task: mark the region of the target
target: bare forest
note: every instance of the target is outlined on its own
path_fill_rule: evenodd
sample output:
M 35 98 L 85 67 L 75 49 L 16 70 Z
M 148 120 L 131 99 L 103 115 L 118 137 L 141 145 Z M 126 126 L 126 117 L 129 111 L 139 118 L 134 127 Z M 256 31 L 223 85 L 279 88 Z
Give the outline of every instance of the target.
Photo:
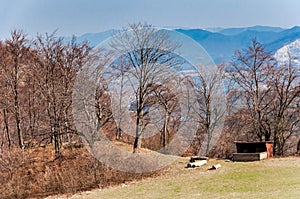
M 0 198 L 25 198 L 33 195 L 40 196 L 61 193 L 67 193 L 107 186 L 159 174 L 160 171 L 144 174 L 131 174 L 115 171 L 99 162 L 88 153 L 84 146 L 86 142 L 90 144 L 99 138 L 96 130 L 87 135 L 76 129 L 72 108 L 73 89 L 76 76 L 86 65 L 96 60 L 99 74 L 93 106 L 96 114 L 95 122 L 98 130 L 102 131 L 109 140 L 120 145 L 126 144 L 131 152 L 140 153 L 143 148 L 157 151 L 172 141 L 180 124 L 179 114 L 181 110 L 177 93 L 165 85 L 173 84 L 174 80 L 173 71 L 183 63 L 171 52 L 181 44 L 169 42 L 167 34 L 156 34 L 150 25 L 134 24 L 127 28 L 133 31 L 134 38 L 125 34 L 115 37 L 111 46 L 115 51 L 124 54 L 118 61 L 112 62 L 110 71 L 101 71 L 114 52 L 107 52 L 103 49 L 93 49 L 88 42 L 79 43 L 74 36 L 69 42 L 55 33 L 40 34 L 31 39 L 23 31 L 13 30 L 10 37 L 0 43 L 0 177 L 5 185 L 0 188 Z M 274 156 L 284 156 L 294 154 L 299 150 L 300 99 L 299 70 L 292 63 L 280 64 L 274 59 L 271 53 L 266 51 L 263 45 L 254 39 L 250 46 L 237 50 L 230 62 L 221 64 L 208 76 L 201 74 L 185 81 L 194 92 L 196 99 L 197 109 L 193 109 L 197 130 L 191 145 L 181 156 L 198 155 L 202 147 L 206 156 L 225 158 L 230 158 L 235 149 L 234 141 L 274 141 Z M 126 94 L 126 88 L 131 89 L 134 94 L 128 107 L 114 105 L 109 89 L 109 83 L 117 79 L 121 91 L 118 100 L 122 101 Z M 126 111 L 130 111 L 130 118 L 135 121 L 135 135 L 129 135 L 120 127 Z M 153 136 L 145 136 L 147 127 L 156 124 L 161 124 Z M 151 111 L 159 113 L 159 118 L 150 118 Z M 221 99 L 216 93 L 223 92 L 227 99 Z M 220 134 L 218 140 L 213 140 L 216 133 Z M 220 127 L 217 123 L 221 121 L 225 124 Z M 118 110 L 118 114 L 113 115 L 113 110 Z

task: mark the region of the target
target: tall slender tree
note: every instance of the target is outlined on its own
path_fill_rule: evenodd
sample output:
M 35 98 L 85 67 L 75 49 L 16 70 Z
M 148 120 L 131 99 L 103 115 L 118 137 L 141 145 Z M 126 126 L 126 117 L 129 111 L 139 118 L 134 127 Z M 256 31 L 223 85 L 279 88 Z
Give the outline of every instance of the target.
M 13 30 L 11 33 L 11 38 L 5 41 L 7 52 L 7 56 L 8 61 L 6 66 L 7 82 L 12 92 L 12 102 L 13 100 L 12 112 L 15 120 L 16 130 L 19 146 L 20 148 L 24 149 L 25 145 L 24 144 L 24 139 L 22 123 L 22 108 L 20 105 L 20 85 L 24 80 L 21 74 L 24 73 L 25 67 L 24 67 L 27 63 L 30 51 L 28 45 L 28 41 L 25 34 L 21 31 Z
M 133 102 L 136 121 L 135 138 L 133 149 L 134 152 L 138 152 L 141 146 L 141 139 L 144 129 L 147 124 L 145 117 L 147 113 L 147 99 L 152 91 L 151 88 L 153 84 L 165 82 L 170 76 L 171 69 L 177 65 L 176 56 L 172 52 L 179 46 L 176 44 L 168 40 L 169 36 L 167 32 L 163 31 L 158 31 L 149 25 L 140 23 L 129 25 L 129 28 L 125 28 L 122 32 L 113 36 L 113 41 L 111 42 L 111 46 L 117 53 L 121 54 L 126 65 L 124 73 L 134 94 L 134 98 Z
M 211 148 L 212 138 L 214 134 L 220 133 L 221 128 L 217 129 L 223 121 L 226 109 L 225 91 L 223 83 L 224 72 L 224 68 L 220 66 L 215 70 L 210 70 L 209 73 L 204 71 L 199 71 L 199 73 L 191 79 L 193 87 L 195 91 L 197 98 L 197 106 L 195 106 L 196 110 L 194 110 L 197 116 L 196 120 L 199 124 L 199 131 L 205 138 L 202 144 L 200 153 L 204 154 L 209 157 L 209 152 Z

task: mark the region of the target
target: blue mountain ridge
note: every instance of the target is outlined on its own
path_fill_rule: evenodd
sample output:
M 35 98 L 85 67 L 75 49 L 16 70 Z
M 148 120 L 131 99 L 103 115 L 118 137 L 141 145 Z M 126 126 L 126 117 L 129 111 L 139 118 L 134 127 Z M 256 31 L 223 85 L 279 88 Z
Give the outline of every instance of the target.
M 246 31 L 250 30 L 250 31 L 267 32 L 280 32 L 284 30 L 283 28 L 278 27 L 262 26 L 255 26 L 251 27 L 237 28 L 229 28 L 223 29 L 219 31 L 218 32 L 225 35 L 235 35 L 243 32 Z
M 208 53 L 216 63 L 227 62 L 231 60 L 233 55 L 235 51 L 245 48 L 250 44 L 252 39 L 255 38 L 267 48 L 265 49 L 269 51 L 274 54 L 278 49 L 300 38 L 300 27 L 298 26 L 288 29 L 283 29 L 278 27 L 258 26 L 254 26 L 252 27 L 240 28 L 236 28 L 218 29 L 218 32 L 212 32 L 207 30 L 201 29 L 175 29 L 175 31 L 182 33 L 190 37 L 200 44 Z M 77 37 L 77 41 L 80 42 L 87 40 L 93 47 L 97 45 L 101 42 L 110 37 L 116 30 L 109 30 L 104 32 L 96 33 L 88 33 L 81 36 Z

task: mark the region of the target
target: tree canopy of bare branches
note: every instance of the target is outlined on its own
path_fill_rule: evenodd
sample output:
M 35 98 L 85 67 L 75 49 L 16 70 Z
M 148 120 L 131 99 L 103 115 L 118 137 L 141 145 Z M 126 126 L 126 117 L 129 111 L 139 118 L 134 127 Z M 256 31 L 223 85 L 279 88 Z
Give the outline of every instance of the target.
M 237 51 L 234 58 L 234 62 L 227 69 L 227 74 L 233 83 L 231 90 L 231 97 L 235 99 L 237 105 L 235 114 L 239 114 L 239 124 L 243 124 L 242 131 L 255 134 L 260 141 L 274 141 L 274 154 L 283 155 L 285 146 L 288 139 L 292 137 L 299 128 L 299 74 L 298 69 L 292 66 L 291 62 L 283 64 L 278 64 L 271 54 L 267 52 L 261 44 L 255 40 L 252 40 L 252 44 L 248 48 L 241 51 Z M 252 137 L 253 141 L 256 138 Z
M 127 82 L 122 82 L 131 87 L 134 94 L 132 103 L 135 105 L 136 130 L 134 146 L 134 151 L 138 151 L 141 146 L 141 136 L 147 123 L 145 118 L 149 104 L 147 104 L 155 84 L 164 84 L 172 78 L 173 68 L 177 66 L 178 62 L 175 55 L 172 53 L 179 45 L 169 40 L 168 32 L 158 31 L 154 28 L 146 24 L 137 23 L 129 25 L 129 28 L 125 28 L 121 33 L 115 35 L 110 45 L 111 45 L 114 51 L 122 55 L 122 61 L 125 66 L 117 69 L 126 77 Z

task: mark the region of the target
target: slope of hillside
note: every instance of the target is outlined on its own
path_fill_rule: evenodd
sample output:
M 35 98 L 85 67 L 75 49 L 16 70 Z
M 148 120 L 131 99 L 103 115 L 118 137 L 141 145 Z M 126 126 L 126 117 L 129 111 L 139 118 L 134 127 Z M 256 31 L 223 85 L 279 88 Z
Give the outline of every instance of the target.
M 65 145 L 60 157 L 55 157 L 54 151 L 51 145 L 26 149 L 22 151 L 19 149 L 14 149 L 1 154 L 0 165 L 0 177 L 2 185 L 0 187 L 0 199 L 29 198 L 43 198 L 50 195 L 65 194 L 74 194 L 78 192 L 97 188 L 101 188 L 139 180 L 155 176 L 160 175 L 165 171 L 161 170 L 145 173 L 131 173 L 115 170 L 105 165 L 94 158 L 81 143 Z M 131 148 L 130 146 L 123 143 L 117 142 L 116 146 L 124 150 Z M 166 157 L 170 157 L 158 154 L 159 158 Z M 143 149 L 142 153 L 150 150 Z
M 171 166 L 167 174 L 137 182 L 125 184 L 121 186 L 95 190 L 77 194 L 71 197 L 65 196 L 60 196 L 60 198 L 99 198 L 103 199 L 116 198 L 129 198 L 133 199 L 146 198 L 198 198 L 284 198 L 298 198 L 300 191 L 300 158 L 292 157 L 287 158 L 278 158 L 255 162 L 227 162 L 223 160 L 210 160 L 208 164 L 196 169 L 188 169 L 184 168 L 187 162 L 187 158 L 182 158 Z M 211 166 L 219 163 L 223 166 L 217 170 L 207 170 Z M 47 198 L 54 199 L 58 196 Z
M 276 56 L 275 57 L 279 63 L 284 64 L 288 64 L 290 58 L 292 63 L 295 66 L 300 67 L 300 39 L 298 39 L 293 42 L 287 45 L 286 45 L 278 50 L 277 51 L 274 56 Z
M 300 27 L 296 26 L 295 27 L 283 31 L 278 33 L 278 35 L 277 39 L 272 42 L 266 44 L 266 48 L 270 51 L 274 53 L 279 49 L 286 45 L 287 45 L 292 42 L 299 38 L 300 38 Z

